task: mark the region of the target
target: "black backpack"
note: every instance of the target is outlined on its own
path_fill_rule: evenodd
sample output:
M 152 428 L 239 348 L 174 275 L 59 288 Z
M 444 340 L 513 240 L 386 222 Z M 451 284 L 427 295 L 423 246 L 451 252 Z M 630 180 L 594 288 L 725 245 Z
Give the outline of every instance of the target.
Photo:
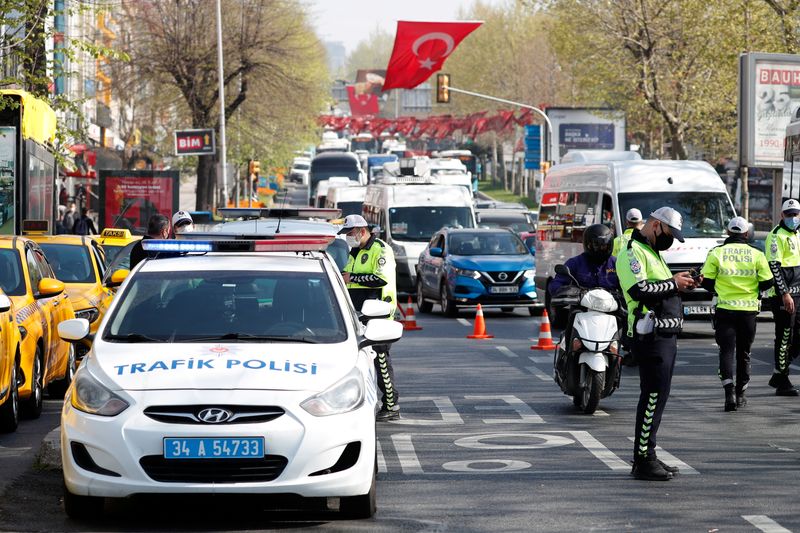
M 75 223 L 73 229 L 73 233 L 79 235 L 89 235 L 89 226 L 88 221 L 86 217 L 80 217 Z

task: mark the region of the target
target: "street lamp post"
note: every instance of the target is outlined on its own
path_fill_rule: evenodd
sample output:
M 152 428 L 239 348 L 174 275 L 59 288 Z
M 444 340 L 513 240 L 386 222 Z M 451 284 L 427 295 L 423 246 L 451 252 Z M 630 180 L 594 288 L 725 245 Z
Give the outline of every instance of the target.
M 227 177 L 226 127 L 225 101 L 224 86 L 224 65 L 223 60 L 222 27 L 221 0 L 216 0 L 217 38 L 218 73 L 219 81 L 220 123 L 219 129 L 220 137 L 220 160 L 222 176 L 223 190 L 223 206 L 227 206 L 228 200 Z

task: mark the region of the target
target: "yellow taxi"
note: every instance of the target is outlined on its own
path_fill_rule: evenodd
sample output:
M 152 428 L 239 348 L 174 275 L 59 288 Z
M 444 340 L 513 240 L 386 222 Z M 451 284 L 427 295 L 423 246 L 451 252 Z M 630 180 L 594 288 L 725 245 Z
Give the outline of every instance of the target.
M 105 251 L 93 236 L 69 235 L 36 235 L 32 234 L 28 237 L 39 244 L 52 268 L 57 279 L 63 282 L 75 312 L 75 318 L 86 318 L 90 325 L 90 333 L 95 333 L 115 293 L 102 283 L 106 267 Z M 76 359 L 80 362 L 91 346 L 91 340 L 75 344 Z
M 140 240 L 142 236 L 133 236 L 129 229 L 107 228 L 101 232 L 100 236 L 96 238 L 105 251 L 105 256 L 106 266 L 110 265 L 120 251 L 132 242 Z
M 20 355 L 20 332 L 15 320 L 13 305 L 9 297 L 0 290 L 0 432 L 11 432 L 17 429 L 19 418 L 19 390 L 17 377 L 19 373 Z
M 38 418 L 41 413 L 45 388 L 55 397 L 63 397 L 73 378 L 77 365 L 75 351 L 72 344 L 61 339 L 57 332 L 58 323 L 75 317 L 71 300 L 65 291 L 65 284 L 57 279 L 41 248 L 31 239 L 19 236 L 0 236 L 0 287 L 12 302 L 21 338 L 18 382 L 20 386 L 18 391 L 22 413 L 31 418 Z

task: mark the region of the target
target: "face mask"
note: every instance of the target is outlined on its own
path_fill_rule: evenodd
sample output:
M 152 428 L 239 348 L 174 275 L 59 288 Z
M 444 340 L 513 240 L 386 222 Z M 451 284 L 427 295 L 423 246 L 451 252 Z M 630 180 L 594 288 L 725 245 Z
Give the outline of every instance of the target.
M 784 218 L 784 223 L 788 229 L 792 230 L 796 230 L 800 225 L 800 217 L 795 216 L 795 217 Z
M 346 241 L 348 245 L 352 248 L 357 248 L 360 244 L 360 240 L 359 238 L 354 236 L 346 235 Z
M 663 251 L 669 249 L 672 245 L 674 241 L 674 237 L 665 233 L 662 228 L 662 233 L 655 238 L 655 242 L 654 249 L 658 251 Z

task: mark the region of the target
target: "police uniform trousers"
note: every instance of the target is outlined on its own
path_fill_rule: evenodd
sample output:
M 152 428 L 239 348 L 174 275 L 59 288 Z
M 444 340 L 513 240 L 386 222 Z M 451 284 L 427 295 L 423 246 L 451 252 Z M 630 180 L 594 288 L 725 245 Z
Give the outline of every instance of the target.
M 399 394 L 394 385 L 394 377 L 393 368 L 389 351 L 389 345 L 374 345 L 374 349 L 377 355 L 374 361 L 376 371 L 378 387 L 383 396 L 382 405 L 383 409 L 392 410 L 397 409 L 399 405 Z
M 655 457 L 656 437 L 663 411 L 669 395 L 677 351 L 677 334 L 666 334 L 653 333 L 645 335 L 635 335 L 632 345 L 634 357 L 638 363 L 640 382 L 640 395 L 636 417 L 634 452 L 634 457 L 649 458 Z
M 793 313 L 789 313 L 784 309 L 781 297 L 771 297 L 770 302 L 774 316 L 775 330 L 775 346 L 774 350 L 775 372 L 788 376 L 789 372 L 789 366 L 800 352 L 800 339 L 798 339 L 798 331 L 800 328 L 800 316 L 797 312 Z M 794 296 L 795 308 L 800 304 L 800 299 Z
M 756 323 L 757 311 L 736 311 L 717 308 L 715 314 L 715 338 L 719 348 L 719 374 L 723 386 L 735 384 L 737 393 L 746 389 L 750 379 L 750 353 L 756 332 Z

